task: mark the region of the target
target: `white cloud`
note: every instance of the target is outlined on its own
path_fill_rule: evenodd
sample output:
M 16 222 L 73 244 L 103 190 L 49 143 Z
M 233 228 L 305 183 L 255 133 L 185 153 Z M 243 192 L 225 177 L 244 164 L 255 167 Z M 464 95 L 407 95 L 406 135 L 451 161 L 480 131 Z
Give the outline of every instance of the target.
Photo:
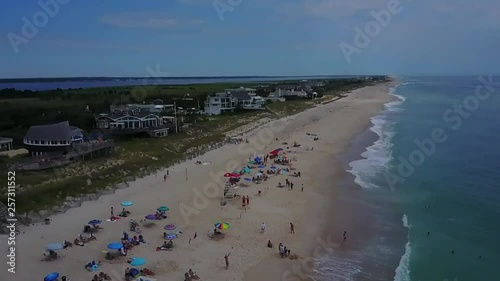
M 129 13 L 122 13 L 116 14 L 106 15 L 100 18 L 100 22 L 110 25 L 127 28 L 156 28 L 160 29 L 167 28 L 172 28 L 177 25 L 177 21 L 173 19 L 157 14 L 152 13 L 136 12 Z
M 161 13 L 155 12 L 128 12 L 126 13 L 110 14 L 102 16 L 99 20 L 102 23 L 118 27 L 125 28 L 134 28 L 157 29 L 170 29 L 187 28 L 197 26 L 201 26 L 204 22 L 199 19 L 188 19 L 180 21 L 176 19 L 168 17 Z

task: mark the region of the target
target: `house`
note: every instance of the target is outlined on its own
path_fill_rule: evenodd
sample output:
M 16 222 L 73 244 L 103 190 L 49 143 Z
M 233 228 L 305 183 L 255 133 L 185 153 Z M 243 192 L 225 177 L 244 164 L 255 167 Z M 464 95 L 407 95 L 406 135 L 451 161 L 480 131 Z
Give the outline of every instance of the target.
M 218 115 L 224 112 L 228 111 L 232 111 L 235 109 L 240 108 L 248 110 L 264 109 L 265 101 L 262 97 L 256 94 L 256 89 L 240 87 L 236 89 L 226 89 L 224 93 L 217 93 L 213 96 L 209 96 L 205 101 L 204 114 L 209 115 Z
M 275 91 L 270 93 L 266 100 L 275 101 L 285 101 L 287 96 L 288 97 L 308 97 L 308 95 L 307 91 L 301 90 L 293 90 L 295 89 L 287 90 L 283 90 L 279 88 Z
M 13 139 L 11 138 L 6 138 L 0 137 L 0 151 L 9 151 L 13 149 L 12 142 L 13 144 Z
M 23 142 L 32 156 L 42 155 L 47 153 L 58 152 L 65 152 L 69 150 L 74 143 L 83 141 L 83 131 L 76 127 L 70 126 L 68 120 L 60 123 L 45 125 L 31 126 L 25 136 Z
M 111 113 L 102 113 L 95 116 L 96 127 L 102 130 L 107 131 L 115 135 L 130 135 L 134 134 L 145 133 L 152 137 L 162 137 L 167 136 L 169 131 L 176 131 L 176 117 L 162 115 L 165 113 L 175 111 L 174 105 L 163 105 L 162 100 L 156 100 L 150 104 L 131 104 L 116 106 L 110 106 Z

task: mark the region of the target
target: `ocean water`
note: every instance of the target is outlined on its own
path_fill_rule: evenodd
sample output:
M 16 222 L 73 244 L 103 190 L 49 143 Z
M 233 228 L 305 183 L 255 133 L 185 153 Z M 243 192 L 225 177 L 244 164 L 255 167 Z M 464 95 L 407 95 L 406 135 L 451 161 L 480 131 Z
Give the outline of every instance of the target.
M 500 77 L 402 77 L 398 86 L 390 91 L 398 99 L 386 105 L 382 113 L 372 118 L 372 126 L 369 133 L 376 135 L 376 139 L 367 144 L 359 160 L 350 162 L 346 168 L 358 186 L 347 185 L 343 188 L 361 190 L 350 194 L 343 206 L 354 205 L 361 218 L 353 220 L 351 227 L 356 231 L 356 225 L 366 224 L 364 238 L 357 240 L 357 245 L 318 261 L 319 265 L 315 280 L 465 281 L 500 280 Z

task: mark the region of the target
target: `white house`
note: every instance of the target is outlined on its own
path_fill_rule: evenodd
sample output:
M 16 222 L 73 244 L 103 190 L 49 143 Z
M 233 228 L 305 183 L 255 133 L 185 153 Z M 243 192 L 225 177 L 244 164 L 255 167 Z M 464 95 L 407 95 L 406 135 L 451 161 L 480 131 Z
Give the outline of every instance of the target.
M 251 88 L 245 88 L 241 87 L 236 89 L 226 89 L 224 93 L 217 93 L 213 96 L 207 97 L 204 108 L 204 114 L 209 115 L 218 115 L 222 113 L 222 112 L 231 111 L 239 107 L 245 109 L 249 110 L 264 109 L 265 101 L 261 96 L 256 95 L 256 90 Z
M 285 101 L 286 97 L 289 96 L 307 97 L 308 95 L 307 91 L 301 90 L 293 90 L 295 89 L 289 90 L 283 90 L 280 88 L 275 91 L 270 93 L 266 100 L 277 101 Z

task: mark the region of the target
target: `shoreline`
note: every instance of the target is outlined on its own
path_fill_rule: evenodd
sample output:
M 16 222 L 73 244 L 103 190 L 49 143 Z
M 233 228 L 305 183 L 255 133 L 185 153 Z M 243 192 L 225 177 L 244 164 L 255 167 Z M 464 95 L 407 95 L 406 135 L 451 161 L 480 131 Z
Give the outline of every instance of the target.
M 303 245 L 302 250 L 305 254 L 303 261 L 298 261 L 299 265 L 293 263 L 296 261 L 281 263 L 272 258 L 263 261 L 246 273 L 245 281 L 255 281 L 270 275 L 277 280 L 313 280 L 315 269 L 311 264 L 316 263 L 321 257 L 330 255 L 328 248 L 334 251 L 343 251 L 342 238 L 342 233 L 344 229 L 337 226 L 338 222 L 332 220 L 331 212 L 339 212 L 346 211 L 337 207 L 340 197 L 344 197 L 346 193 L 355 193 L 362 188 L 354 183 L 354 177 L 346 171 L 350 162 L 362 158 L 361 153 L 377 140 L 377 135 L 369 129 L 373 126 L 370 119 L 383 112 L 385 104 L 393 101 L 393 97 L 389 94 L 389 90 L 397 82 L 393 81 L 379 85 L 385 89 L 380 90 L 381 96 L 368 113 L 362 114 L 365 120 L 357 124 L 357 128 L 349 133 L 347 139 L 334 143 L 340 147 L 324 147 L 325 154 L 321 159 L 317 159 L 317 164 L 310 169 L 309 173 L 314 173 L 315 168 L 319 167 L 324 173 L 317 180 L 318 193 L 315 201 L 322 203 L 313 205 L 313 210 L 305 217 L 304 221 L 313 222 L 321 227 L 307 233 L 300 240 Z M 368 140 L 362 138 L 362 145 L 353 149 L 353 141 L 362 134 L 367 134 Z M 339 186 L 345 185 L 347 181 L 351 188 L 354 184 L 355 190 L 341 190 Z M 333 233 L 331 227 L 338 228 L 335 234 Z M 324 167 L 333 168 L 325 171 Z M 353 215 L 347 215 L 350 219 Z M 286 271 L 290 274 L 282 274 Z M 330 245 L 325 247 L 326 243 Z
M 328 202 L 317 185 L 320 180 L 311 175 L 311 168 L 318 170 L 324 169 L 323 164 L 331 160 L 328 147 L 332 129 L 319 125 L 332 122 L 324 114 L 330 112 L 333 119 L 342 116 L 355 122 L 355 131 L 346 122 L 334 121 L 339 130 L 347 130 L 354 135 L 364 122 L 352 117 L 359 113 L 359 108 L 370 109 L 361 111 L 364 117 L 374 110 L 374 105 L 382 102 L 384 95 L 371 99 L 362 95 L 373 90 L 379 91 L 387 85 L 380 84 L 352 91 L 346 98 L 283 118 L 284 129 L 274 135 L 281 140 L 259 144 L 260 152 L 265 153 L 280 145 L 284 137 L 290 144 L 295 140 L 307 147 L 314 146 L 314 151 L 292 149 L 291 157 L 295 156 L 299 159 L 293 165 L 304 175 L 303 179 L 291 178 L 298 190 L 301 183 L 305 185 L 305 192 L 297 196 L 297 192 L 273 188 L 277 181 L 284 181 L 285 177 L 271 178 L 265 188 L 254 184 L 247 188 L 240 188 L 240 195 L 251 195 L 251 207 L 245 211 L 238 207 L 239 202 L 230 202 L 225 206 L 219 206 L 220 196 L 209 198 L 205 208 L 197 208 L 193 197 L 207 185 L 207 176 L 219 182 L 213 175 L 227 170 L 228 161 L 246 162 L 248 149 L 240 147 L 235 152 L 234 145 L 225 145 L 191 161 L 181 163 L 169 168 L 170 176 L 165 183 L 161 176 L 150 175 L 130 183 L 130 188 L 117 190 L 112 196 L 104 195 L 97 200 L 84 202 L 81 207 L 69 209 L 66 213 L 55 215 L 51 225 L 37 225 L 18 238 L 19 272 L 16 277 L 32 272 L 43 274 L 44 263 L 38 261 L 40 252 L 27 245 L 35 242 L 36 248 L 55 241 L 70 240 L 87 221 L 94 218 L 105 218 L 109 212 L 109 206 L 119 207 L 118 201 L 134 199 L 134 206 L 130 207 L 133 219 L 139 219 L 158 206 L 168 204 L 171 208 L 168 223 L 175 223 L 184 233 L 175 241 L 178 246 L 174 253 L 156 253 L 147 246 L 134 251 L 134 255 L 148 258 L 147 267 L 162 272 L 162 278 L 178 279 L 191 267 L 204 280 L 242 280 L 244 274 L 262 260 L 276 259 L 277 253 L 265 248 L 265 241 L 271 239 L 276 246 L 282 239 L 298 256 L 306 257 L 310 246 L 307 237 L 321 231 L 310 226 L 319 225 L 305 219 L 322 212 L 320 206 Z M 114 223 L 103 223 L 104 230 L 98 234 L 99 241 L 91 243 L 79 249 L 62 250 L 62 261 L 56 261 L 51 265 L 56 270 L 76 281 L 91 279 L 91 273 L 82 272 L 83 264 L 90 259 L 100 260 L 105 244 L 119 239 L 121 231 L 126 230 L 127 218 Z M 219 242 L 209 241 L 203 234 L 211 229 L 217 220 L 224 220 L 232 225 L 227 232 L 229 237 Z M 145 231 L 145 239 L 153 245 L 161 242 L 161 226 L 156 229 Z M 102 270 L 112 276 L 121 276 L 125 265 L 119 266 L 104 264 Z M 340 132 L 333 141 L 337 144 L 337 153 L 345 148 L 349 140 Z M 222 270 L 223 257 L 226 252 L 232 252 L 231 270 Z M 291 238 L 288 232 L 288 221 L 294 221 L 298 234 Z M 265 219 L 269 229 L 261 237 L 258 230 L 261 221 Z M 315 143 L 305 133 L 310 129 L 322 138 Z M 192 218 L 187 218 L 182 206 L 195 207 Z M 207 166 L 193 164 L 196 160 L 215 163 Z M 195 231 L 200 238 L 188 243 Z M 263 190 L 263 197 L 256 196 L 257 190 Z M 322 202 L 310 209 L 310 202 Z M 185 180 L 185 171 L 189 170 L 189 181 Z M 284 264 L 300 262 L 287 260 Z M 70 250 L 77 255 L 69 255 Z

